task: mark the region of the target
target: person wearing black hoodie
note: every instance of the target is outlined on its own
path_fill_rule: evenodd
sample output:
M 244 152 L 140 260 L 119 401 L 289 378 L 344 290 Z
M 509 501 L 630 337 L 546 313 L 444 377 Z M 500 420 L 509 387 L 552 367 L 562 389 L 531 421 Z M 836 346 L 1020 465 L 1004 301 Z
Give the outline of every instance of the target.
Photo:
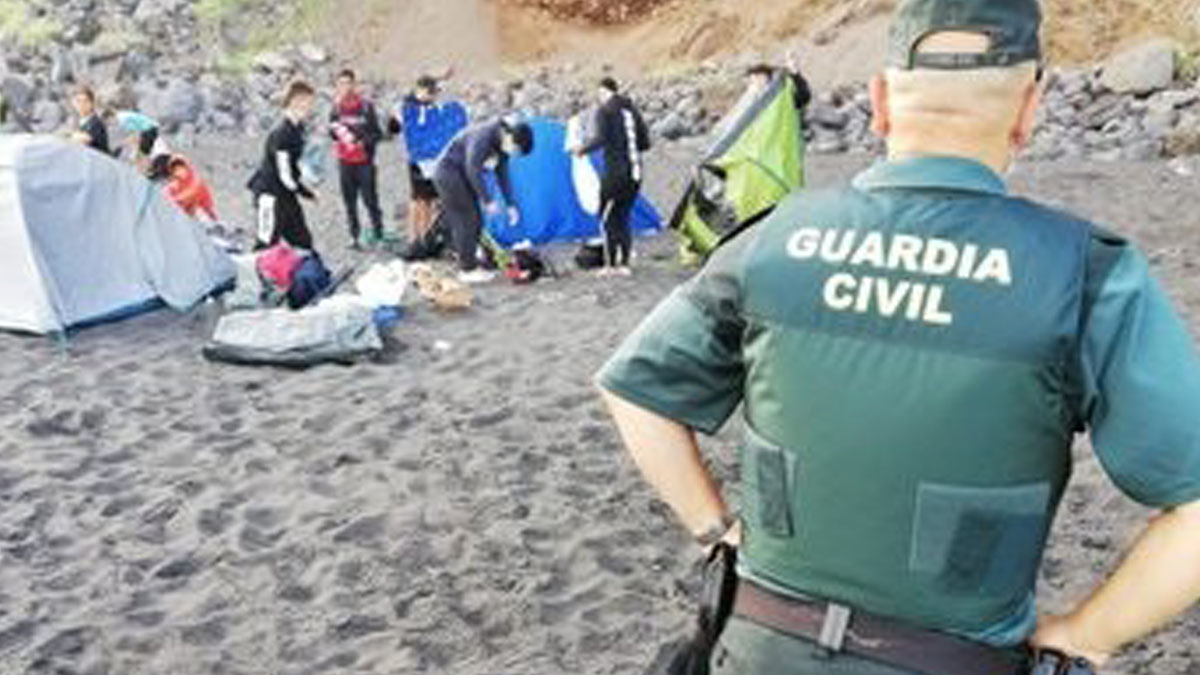
M 330 115 L 330 130 L 339 164 L 341 189 L 346 209 L 352 248 L 360 248 L 361 228 L 358 203 L 361 195 L 371 221 L 372 229 L 369 242 L 377 244 L 383 237 L 383 217 L 377 189 L 376 149 L 383 134 L 375 108 L 359 91 L 355 72 L 348 69 L 338 74 L 333 108 Z
M 604 157 L 604 171 L 601 183 L 601 219 L 606 242 L 605 253 L 605 266 L 599 273 L 604 276 L 615 274 L 625 276 L 631 274 L 629 265 L 632 246 L 630 217 L 644 178 L 643 156 L 651 147 L 649 130 L 639 110 L 629 98 L 621 94 L 618 83 L 613 78 L 604 78 L 599 85 L 601 104 L 596 114 L 593 138 L 573 150 L 578 154 L 585 155 L 602 149 Z
M 297 81 L 290 85 L 284 98 L 284 117 L 268 136 L 261 165 L 247 184 L 253 195 L 258 215 L 258 223 L 255 250 L 267 248 L 282 241 L 297 249 L 312 250 L 313 240 L 299 199 L 316 200 L 316 195 L 303 182 L 300 164 L 306 141 L 306 121 L 311 114 L 315 101 L 315 90 L 305 82 Z

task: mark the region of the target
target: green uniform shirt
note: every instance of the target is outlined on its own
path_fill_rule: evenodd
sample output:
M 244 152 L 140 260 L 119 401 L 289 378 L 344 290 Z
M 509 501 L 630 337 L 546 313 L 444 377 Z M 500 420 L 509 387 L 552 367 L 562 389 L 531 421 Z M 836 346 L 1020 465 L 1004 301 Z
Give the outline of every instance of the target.
M 1135 247 L 1076 218 L 1007 195 L 1002 179 L 983 165 L 961 158 L 923 157 L 879 164 L 858 177 L 848 191 L 798 194 L 784 203 L 772 217 L 717 252 L 703 271 L 668 297 L 626 341 L 597 377 L 602 387 L 639 405 L 705 433 L 715 433 L 742 403 L 748 428 L 741 475 L 751 503 L 744 506 L 746 574 L 782 590 L 837 599 L 867 610 L 1000 645 L 1021 643 L 1036 625 L 1032 588 L 1051 520 L 1069 475 L 1071 436 L 1087 429 L 1107 473 L 1126 494 L 1148 506 L 1167 507 L 1200 500 L 1200 364 L 1190 335 Z

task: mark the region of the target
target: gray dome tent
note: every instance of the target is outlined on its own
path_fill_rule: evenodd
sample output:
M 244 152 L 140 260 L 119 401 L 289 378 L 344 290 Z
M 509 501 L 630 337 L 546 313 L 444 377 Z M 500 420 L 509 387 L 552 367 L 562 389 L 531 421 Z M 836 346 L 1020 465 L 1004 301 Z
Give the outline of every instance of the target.
M 125 316 L 161 303 L 178 310 L 187 309 L 234 279 L 233 262 L 209 240 L 202 228 L 162 195 L 159 187 L 146 180 L 131 167 L 92 150 L 50 136 L 0 135 L 0 329 L 46 334 Z

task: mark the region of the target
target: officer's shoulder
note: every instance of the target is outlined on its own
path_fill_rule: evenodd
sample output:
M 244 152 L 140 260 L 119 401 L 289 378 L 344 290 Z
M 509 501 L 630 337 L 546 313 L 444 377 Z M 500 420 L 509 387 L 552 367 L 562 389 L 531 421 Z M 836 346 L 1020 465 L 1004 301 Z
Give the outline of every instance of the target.
M 1028 210 L 1030 215 L 1050 225 L 1058 224 L 1086 228 L 1092 248 L 1120 250 L 1131 248 L 1133 244 L 1129 239 L 1109 228 L 1080 215 L 1059 207 L 1049 205 L 1024 197 L 1010 197 L 1011 202 L 1019 208 Z
M 849 208 L 861 198 L 849 185 L 823 188 L 801 188 L 784 197 L 763 224 L 772 227 L 785 227 L 795 224 L 797 217 L 808 217 L 819 213 L 823 214 L 829 211 Z

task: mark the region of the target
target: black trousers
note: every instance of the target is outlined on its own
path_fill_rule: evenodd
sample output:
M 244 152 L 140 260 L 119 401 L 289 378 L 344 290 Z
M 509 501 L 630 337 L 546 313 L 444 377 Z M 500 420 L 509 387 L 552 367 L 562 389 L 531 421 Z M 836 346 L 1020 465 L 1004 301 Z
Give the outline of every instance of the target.
M 367 209 L 373 228 L 377 234 L 382 234 L 383 218 L 377 190 L 377 170 L 374 164 L 357 165 L 339 164 L 342 196 L 345 204 L 351 237 L 356 241 L 361 233 L 358 204 L 360 194 Z
M 449 167 L 444 170 L 439 170 L 434 177 L 435 186 L 441 200 L 442 212 L 441 217 L 451 236 L 461 271 L 473 271 L 478 265 L 478 249 L 483 226 L 483 216 L 480 209 L 479 198 L 471 187 L 466 175 L 460 168 Z
M 605 250 L 606 264 L 611 267 L 629 265 L 632 245 L 632 233 L 630 217 L 641 187 L 638 182 L 626 179 L 607 179 L 602 182 L 600 211 L 602 222 L 602 227 L 606 242 Z
M 258 212 L 258 233 L 256 239 L 256 249 L 270 247 L 282 240 L 294 248 L 313 250 L 313 239 L 307 225 L 304 211 L 297 195 L 289 191 L 277 196 L 267 193 L 256 196 L 256 205 Z

